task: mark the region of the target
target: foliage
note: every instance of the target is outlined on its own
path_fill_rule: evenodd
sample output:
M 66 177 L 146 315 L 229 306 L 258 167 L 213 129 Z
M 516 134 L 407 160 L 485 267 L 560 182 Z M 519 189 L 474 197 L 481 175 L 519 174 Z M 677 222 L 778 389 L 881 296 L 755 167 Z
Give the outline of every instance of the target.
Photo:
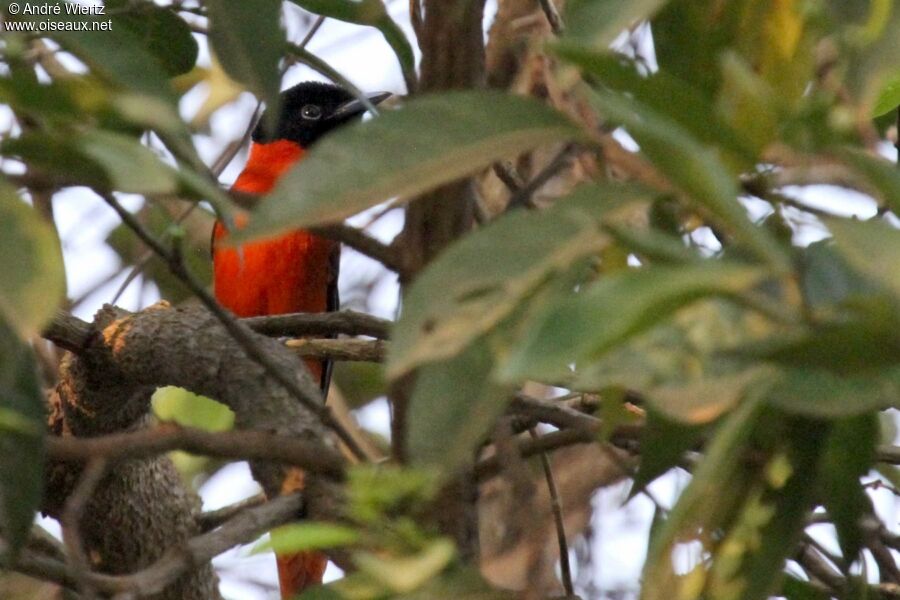
M 900 206 L 900 170 L 875 152 L 888 148 L 874 117 L 896 113 L 900 99 L 900 6 L 887 0 L 855 1 L 668 0 L 643 1 L 571 0 L 563 17 L 571 27 L 544 48 L 554 64 L 551 78 L 582 111 L 502 91 L 466 90 L 410 98 L 394 110 L 331 135 L 289 173 L 256 212 L 242 239 L 269 236 L 293 227 L 329 225 L 389 200 L 399 206 L 438 186 L 488 170 L 496 161 L 565 143 L 606 166 L 547 208 L 502 212 L 445 250 L 407 286 L 384 372 L 365 373 L 364 399 L 416 378 L 410 397 L 407 447 L 411 467 L 358 467 L 349 478 L 350 523 L 293 525 L 272 535 L 276 550 L 348 547 L 360 571 L 306 598 L 503 598 L 465 564 L 453 544 L 420 518 L 441 484 L 472 465 L 516 391 L 539 384 L 599 395 L 602 415 L 614 415 L 624 396 L 642 406 L 636 493 L 670 469 L 689 465 L 693 478 L 670 511 L 658 515 L 642 577 L 641 597 L 719 600 L 817 596 L 822 590 L 784 572 L 815 508 L 823 505 L 836 528 L 845 567 L 858 560 L 868 541 L 860 521 L 873 511 L 860 479 L 876 468 L 877 416 L 900 405 L 900 239 L 894 214 Z M 22 546 L 39 501 L 42 452 L 35 429 L 44 407 L 28 342 L 55 313 L 65 285 L 60 248 L 52 229 L 21 197 L 38 208 L 45 191 L 75 186 L 145 197 L 141 219 L 169 245 L 179 239 L 191 270 L 203 274 L 208 237 L 171 230 L 181 207 L 207 199 L 224 220 L 236 209 L 198 156 L 193 125 L 178 116 L 186 82 L 239 86 L 273 107 L 278 101 L 280 61 L 291 52 L 280 23 L 281 3 L 208 0 L 199 8 L 208 18 L 208 42 L 221 67 L 201 69 L 191 13 L 146 2 L 109 2 L 112 32 L 4 33 L 0 96 L 19 126 L 0 139 L 0 153 L 13 161 L 0 188 L 0 457 L 0 531 L 12 552 Z M 411 45 L 380 0 L 330 2 L 294 0 L 295 5 L 328 17 L 380 30 L 409 83 L 415 77 Z M 835 183 L 871 196 L 878 212 L 861 220 L 843 217 L 838 186 L 826 210 L 806 205 L 793 186 Z M 609 45 L 637 21 L 649 24 L 630 34 L 652 36 L 656 57 L 616 51 Z M 138 264 L 142 251 L 123 227 L 108 240 L 125 264 Z M 157 263 L 146 271 L 170 299 L 182 300 L 187 293 Z M 790 215 L 803 210 L 828 232 L 826 240 L 810 243 Z M 57 45 L 79 61 L 79 68 L 63 74 L 41 51 Z M 684 571 L 673 558 L 680 545 L 698 543 L 701 558 Z M 764 204 L 766 216 L 747 208 L 750 196 Z M 639 149 L 629 152 L 620 143 L 626 133 Z M 703 453 L 696 465 L 684 460 L 686 451 Z

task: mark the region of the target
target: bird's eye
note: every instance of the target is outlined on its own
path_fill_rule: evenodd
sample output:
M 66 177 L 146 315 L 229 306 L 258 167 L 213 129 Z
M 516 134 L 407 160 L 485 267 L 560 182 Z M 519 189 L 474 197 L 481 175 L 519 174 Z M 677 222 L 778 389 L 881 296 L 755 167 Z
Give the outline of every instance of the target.
M 301 108 L 301 115 L 304 119 L 313 120 L 317 120 L 321 118 L 322 114 L 322 109 L 316 105 L 309 104 L 305 105 Z

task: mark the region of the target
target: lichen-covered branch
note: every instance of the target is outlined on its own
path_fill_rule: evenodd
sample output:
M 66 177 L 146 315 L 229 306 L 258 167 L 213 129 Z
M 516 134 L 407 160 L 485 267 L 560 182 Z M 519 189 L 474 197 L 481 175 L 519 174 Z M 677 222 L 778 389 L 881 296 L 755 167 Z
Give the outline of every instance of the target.
M 175 385 L 221 401 L 235 413 L 235 427 L 252 435 L 290 437 L 305 448 L 321 448 L 322 458 L 332 457 L 328 470 L 330 478 L 309 472 L 305 478 L 304 511 L 312 517 L 328 518 L 338 513 L 339 493 L 335 478 L 340 472 L 339 458 L 325 425 L 262 366 L 250 358 L 216 317 L 201 307 L 177 309 L 161 303 L 134 315 L 108 306 L 101 310 L 89 328 L 76 324 L 48 329 L 52 337 L 79 354 L 68 355 L 61 369 L 59 386 L 51 397 L 50 429 L 54 435 L 99 439 L 95 442 L 102 449 L 102 436 L 146 428 L 150 396 L 158 386 Z M 197 520 L 199 501 L 183 484 L 168 458 L 158 456 L 148 459 L 116 460 L 80 512 L 79 531 L 93 570 L 106 574 L 129 576 L 175 552 L 189 563 L 172 577 L 170 586 L 153 590 L 156 598 L 198 599 L 217 598 L 216 580 L 208 561 L 211 555 L 186 552 L 184 545 L 201 533 Z M 56 517 L 63 512 L 80 470 L 72 462 L 50 461 L 45 510 Z M 238 323 L 279 368 L 295 377 L 303 388 L 316 388 L 299 359 L 279 341 L 259 335 Z M 288 477 L 296 477 L 296 469 L 283 461 L 290 456 L 279 456 L 279 462 L 258 457 L 251 460 L 251 470 L 270 498 L 277 497 Z M 134 579 L 140 588 L 150 579 Z

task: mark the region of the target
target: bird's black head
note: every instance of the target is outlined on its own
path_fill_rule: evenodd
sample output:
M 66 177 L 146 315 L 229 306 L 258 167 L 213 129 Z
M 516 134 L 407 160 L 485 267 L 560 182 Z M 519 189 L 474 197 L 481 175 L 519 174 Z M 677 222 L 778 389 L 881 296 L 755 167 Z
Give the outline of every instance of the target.
M 330 131 L 361 116 L 366 110 L 365 105 L 344 89 L 335 85 L 319 82 L 303 82 L 282 92 L 279 120 L 274 134 L 270 134 L 265 127 L 266 118 L 265 113 L 255 128 L 252 136 L 253 142 L 264 143 L 280 140 L 289 140 L 307 148 Z M 368 96 L 371 103 L 376 104 L 390 95 L 385 92 Z

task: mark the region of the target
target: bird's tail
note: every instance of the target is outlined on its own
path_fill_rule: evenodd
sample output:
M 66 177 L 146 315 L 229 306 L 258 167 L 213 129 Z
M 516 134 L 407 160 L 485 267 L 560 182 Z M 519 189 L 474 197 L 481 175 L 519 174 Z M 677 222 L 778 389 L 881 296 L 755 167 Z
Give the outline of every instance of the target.
M 277 561 L 279 581 L 282 600 L 291 600 L 308 588 L 312 586 L 321 584 L 328 559 L 325 555 L 319 552 L 303 552 L 294 554 L 278 556 Z

